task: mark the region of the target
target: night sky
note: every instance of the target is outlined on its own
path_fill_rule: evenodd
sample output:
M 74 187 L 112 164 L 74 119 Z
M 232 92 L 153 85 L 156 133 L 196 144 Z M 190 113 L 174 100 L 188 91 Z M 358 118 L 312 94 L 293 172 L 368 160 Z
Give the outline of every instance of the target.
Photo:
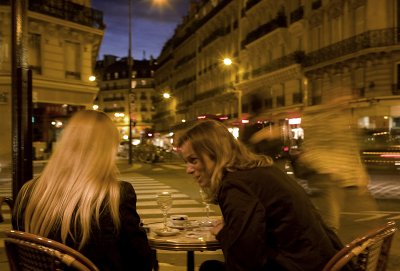
M 157 59 L 164 44 L 173 34 L 175 29 L 182 21 L 182 17 L 187 14 L 189 2 L 191 0 L 132 0 L 132 54 L 135 59 L 143 59 L 145 51 L 145 58 L 148 59 L 152 56 Z M 92 0 L 92 8 L 99 10 L 103 12 L 103 18 L 106 28 L 99 54 L 97 59 L 103 59 L 103 55 L 108 54 L 114 55 L 120 57 L 124 57 L 128 55 L 129 39 L 129 0 Z

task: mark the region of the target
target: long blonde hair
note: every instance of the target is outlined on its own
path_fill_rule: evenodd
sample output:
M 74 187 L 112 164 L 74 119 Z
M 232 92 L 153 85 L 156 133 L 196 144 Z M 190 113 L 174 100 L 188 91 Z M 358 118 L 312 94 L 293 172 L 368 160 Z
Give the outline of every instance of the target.
M 62 243 L 66 243 L 67 237 L 71 237 L 74 242 L 79 242 L 81 249 L 89 239 L 93 220 L 99 226 L 100 212 L 109 211 L 117 231 L 120 227 L 119 210 L 120 192 L 119 183 L 117 179 L 116 156 L 119 140 L 118 130 L 106 114 L 91 110 L 82 110 L 73 116 L 64 130 L 60 140 L 57 144 L 54 152 L 43 171 L 38 178 L 29 182 L 23 186 L 16 201 L 17 215 L 23 214 L 23 220 L 25 231 L 43 236 L 47 236 L 54 231 L 60 230 Z M 22 201 L 27 203 L 24 211 Z
M 223 124 L 217 121 L 211 120 L 204 120 L 198 122 L 193 126 L 178 134 L 177 146 L 180 147 L 186 142 L 190 142 L 194 152 L 202 159 L 207 156 L 216 163 L 211 178 L 210 187 L 204 188 L 210 200 L 214 201 L 215 200 L 225 172 L 230 172 L 258 167 L 265 167 L 273 164 L 272 158 L 262 155 L 258 155 L 252 152 L 241 142 L 233 137 L 233 136 Z

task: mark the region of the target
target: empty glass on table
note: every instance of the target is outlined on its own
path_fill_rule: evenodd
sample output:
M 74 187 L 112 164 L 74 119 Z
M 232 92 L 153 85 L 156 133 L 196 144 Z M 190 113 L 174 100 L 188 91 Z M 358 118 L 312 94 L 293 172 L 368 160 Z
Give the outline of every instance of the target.
M 206 218 L 201 221 L 200 222 L 200 226 L 207 227 L 211 227 L 214 225 L 212 220 L 210 218 L 210 204 L 207 197 L 206 193 L 201 189 L 199 191 L 202 202 L 205 206 L 206 214 Z
M 168 212 L 172 206 L 173 201 L 172 199 L 172 195 L 171 193 L 167 191 L 163 191 L 163 192 L 157 194 L 157 203 L 162 212 L 163 216 L 163 227 L 162 231 L 166 232 L 170 230 L 169 229 L 167 226 L 167 220 Z

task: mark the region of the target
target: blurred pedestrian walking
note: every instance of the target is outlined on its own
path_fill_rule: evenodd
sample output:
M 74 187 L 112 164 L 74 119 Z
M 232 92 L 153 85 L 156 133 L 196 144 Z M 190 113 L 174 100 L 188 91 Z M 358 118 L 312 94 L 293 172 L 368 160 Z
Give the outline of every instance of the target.
M 294 163 L 294 167 L 296 176 L 307 180 L 310 187 L 317 190 L 316 195 L 313 199 L 327 225 L 337 232 L 340 227 L 340 214 L 344 209 L 357 212 L 365 210 L 368 211 L 376 211 L 377 207 L 375 201 L 367 189 L 370 179 L 361 161 L 360 154 L 359 141 L 349 105 L 349 100 L 352 96 L 344 96 L 341 98 L 335 99 L 316 110 L 306 110 L 303 115 L 302 120 L 302 126 L 304 130 L 304 141 L 301 147 L 299 155 Z

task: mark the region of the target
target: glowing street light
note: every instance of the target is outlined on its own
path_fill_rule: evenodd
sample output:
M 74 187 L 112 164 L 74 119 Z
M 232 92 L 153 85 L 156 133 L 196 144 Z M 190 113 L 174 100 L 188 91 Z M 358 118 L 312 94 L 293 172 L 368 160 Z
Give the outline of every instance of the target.
M 242 121 L 242 91 L 237 89 L 236 88 L 233 82 L 232 84 L 232 88 L 228 91 L 234 93 L 237 95 L 238 110 L 237 111 L 238 117 L 237 117 L 240 122 Z M 223 59 L 223 64 L 226 66 L 231 66 L 233 63 L 232 59 L 231 59 L 227 57 Z
M 232 60 L 229 58 L 224 58 L 223 60 L 223 64 L 226 66 L 228 66 L 232 65 Z
M 163 98 L 166 99 L 167 99 L 171 98 L 171 94 L 167 92 L 164 92 L 163 94 Z

